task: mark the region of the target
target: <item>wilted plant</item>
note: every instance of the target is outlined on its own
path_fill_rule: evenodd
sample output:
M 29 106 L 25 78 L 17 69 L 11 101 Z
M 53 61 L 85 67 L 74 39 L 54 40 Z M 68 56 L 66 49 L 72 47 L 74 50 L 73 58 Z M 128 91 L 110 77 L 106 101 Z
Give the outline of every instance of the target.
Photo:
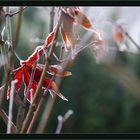
M 25 7 L 16 12 L 11 13 L 9 7 L 1 7 L 1 13 L 4 12 L 5 17 L 6 21 L 6 25 L 3 30 L 1 36 L 1 46 L 2 50 L 1 53 L 4 57 L 3 58 L 3 64 L 5 68 L 5 72 L 7 76 L 3 86 L 1 88 L 3 92 L 1 92 L 2 96 L 1 101 L 1 111 L 3 111 L 3 105 L 6 95 L 8 99 L 14 96 L 18 98 L 16 100 L 19 106 L 17 117 L 16 129 L 17 129 L 15 133 L 31 133 L 35 121 L 32 122 L 31 120 L 35 120 L 33 114 L 38 115 L 35 108 L 39 106 L 41 93 L 41 89 L 44 88 L 44 93 L 42 97 L 46 95 L 49 91 L 52 96 L 52 92 L 56 93 L 61 99 L 68 101 L 60 92 L 59 89 L 54 81 L 55 77 L 60 76 L 58 77 L 68 76 L 72 75 L 71 72 L 65 71 L 65 67 L 63 65 L 61 66 L 64 50 L 64 46 L 66 51 L 69 50 L 69 54 L 72 56 L 77 43 L 78 43 L 78 38 L 74 29 L 75 24 L 79 24 L 88 29 L 92 28 L 92 25 L 88 18 L 81 11 L 79 7 L 61 7 L 57 10 L 59 10 L 59 18 L 57 24 L 52 30 L 46 39 L 44 45 L 37 47 L 33 54 L 29 56 L 27 60 L 21 60 L 18 56 L 14 48 L 18 41 L 12 42 L 11 25 L 11 17 L 17 14 L 21 15 Z M 57 41 L 57 37 L 60 29 L 62 36 L 62 40 L 64 41 L 64 45 L 61 46 L 61 50 L 59 58 L 57 58 L 58 62 L 57 64 L 53 65 L 50 64 L 53 58 L 55 48 Z M 14 62 L 13 58 L 14 54 L 19 59 L 20 63 L 20 67 L 15 69 L 13 67 Z M 17 96 L 23 83 L 24 83 L 25 87 L 24 92 L 24 100 Z M 27 115 L 23 113 L 25 112 L 26 100 L 28 100 L 31 104 Z M 39 59 L 43 56 L 45 60 L 45 64 L 39 63 Z M 12 125 L 9 125 L 7 132 L 11 134 Z M 52 75 L 52 79 L 45 76 L 46 72 Z M 68 59 L 71 60 L 71 57 L 67 58 L 62 61 L 69 63 Z M 4 40 L 4 32 L 7 32 L 7 38 L 8 39 Z M 68 49 L 68 40 L 70 42 L 71 50 Z M 8 105 L 10 109 L 13 103 L 13 99 L 11 104 Z M 8 50 L 4 50 L 6 45 L 8 46 Z M 8 124 L 11 124 L 12 119 L 11 117 Z M 8 111 L 11 113 L 8 115 L 11 115 L 12 111 Z M 15 81 L 13 85 L 10 84 Z M 52 22 L 55 19 L 51 19 Z M 19 32 L 18 35 L 19 37 Z
M 72 64 L 78 54 L 86 48 L 89 47 L 91 48 L 97 61 L 104 60 L 104 55 L 108 55 L 110 50 L 109 50 L 107 42 L 99 32 L 95 31 L 94 27 L 92 23 L 89 18 L 85 15 L 79 7 L 53 7 L 51 13 L 50 22 L 50 32 L 42 46 L 37 46 L 34 52 L 29 56 L 27 60 L 21 60 L 16 52 L 16 48 L 17 46 L 20 33 L 21 19 L 22 14 L 26 9 L 26 7 L 21 7 L 20 10 L 13 13 L 11 13 L 9 7 L 0 7 L 0 14 L 5 16 L 5 26 L 2 31 L 1 21 L 3 17 L 0 16 L 0 27 L 1 31 L 0 40 L 0 45 L 2 60 L 3 60 L 2 65 L 4 68 L 5 75 L 3 84 L 0 89 L 1 98 L 0 103 L 0 114 L 3 119 L 7 125 L 7 133 L 31 133 L 38 117 L 40 109 L 47 93 L 49 93 L 54 97 L 49 99 L 47 106 L 49 109 L 44 126 L 37 126 L 40 128 L 39 132 L 43 133 L 45 128 L 48 123 L 49 118 L 51 114 L 51 110 L 53 109 L 53 105 L 57 96 L 66 101 L 69 101 L 61 93 L 59 87 L 63 77 L 72 75 L 71 71 L 67 71 L 68 66 Z M 121 46 L 124 40 L 126 33 L 120 26 L 115 26 L 114 38 L 117 43 Z M 81 26 L 88 31 L 87 32 L 91 34 L 89 38 L 82 44 L 80 44 L 79 37 L 79 31 L 75 29 L 77 26 Z M 17 26 L 16 34 L 13 40 L 11 29 L 11 17 L 15 15 L 19 15 L 19 20 Z M 58 58 L 54 52 L 58 42 L 57 38 L 59 33 L 61 36 L 61 47 Z M 9 110 L 9 114 L 7 115 L 4 108 L 4 103 L 6 100 L 6 96 L 9 100 L 10 97 Z M 15 101 L 18 107 L 18 111 L 17 116 L 12 116 L 13 102 Z M 16 56 L 20 63 L 20 67 L 14 69 L 14 56 Z M 23 99 L 18 95 L 21 87 L 24 83 L 24 97 Z M 53 26 L 54 22 L 54 15 L 52 14 L 57 14 L 59 17 L 57 22 L 55 26 Z M 27 114 L 25 114 L 25 110 L 27 103 L 27 99 L 30 103 L 30 107 L 28 109 Z M 66 121 L 68 117 L 61 122 L 56 133 L 60 132 L 62 123 Z M 52 64 L 52 58 L 57 60 L 57 64 Z M 12 121 L 12 117 L 16 118 L 16 125 Z M 120 48 L 120 51 L 124 51 L 128 48 Z M 4 40 L 4 34 L 8 37 Z M 46 76 L 46 73 L 50 74 L 52 76 Z M 41 59 L 42 57 L 45 61 L 45 64 Z M 58 10 L 57 13 L 54 11 Z

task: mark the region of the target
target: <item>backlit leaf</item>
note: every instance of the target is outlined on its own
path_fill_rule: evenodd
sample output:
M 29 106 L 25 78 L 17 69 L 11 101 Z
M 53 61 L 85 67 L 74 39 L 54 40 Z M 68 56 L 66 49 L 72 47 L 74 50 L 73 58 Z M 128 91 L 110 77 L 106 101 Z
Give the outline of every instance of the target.
M 44 46 L 44 49 L 47 49 L 54 39 L 55 33 L 54 31 L 50 33 L 46 39 L 45 43 L 44 44 L 45 48 Z
M 90 21 L 86 15 L 81 12 L 82 11 L 77 10 L 76 13 L 76 22 L 83 26 L 83 27 L 88 28 L 86 29 L 92 28 L 92 25 Z

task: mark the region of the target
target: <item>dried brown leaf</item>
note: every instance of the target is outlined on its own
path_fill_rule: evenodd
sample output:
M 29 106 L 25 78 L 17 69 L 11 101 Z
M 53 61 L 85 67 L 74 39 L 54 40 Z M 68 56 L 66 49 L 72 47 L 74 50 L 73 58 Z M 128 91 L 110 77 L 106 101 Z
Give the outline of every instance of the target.
M 63 71 L 61 67 L 59 67 L 56 65 L 53 65 L 49 66 L 49 67 L 47 71 L 48 73 L 52 74 L 56 74 L 57 76 L 61 76 L 61 77 L 65 76 L 69 76 L 73 74 L 72 73 L 68 71 Z
M 116 28 L 113 35 L 115 41 L 119 43 L 122 43 L 124 40 L 124 36 L 122 32 L 117 28 Z
M 60 29 L 64 31 L 63 32 L 64 38 L 63 38 L 66 42 L 66 37 L 72 46 L 72 48 L 76 48 L 75 47 L 77 40 L 77 38 L 74 30 L 74 26 L 73 19 L 68 15 L 63 12 L 62 13 L 62 23 L 61 28 L 63 29 Z
M 88 29 L 92 28 L 92 25 L 88 17 L 80 11 L 78 9 L 76 12 L 75 10 L 76 18 L 76 22 L 83 26 L 84 27 Z

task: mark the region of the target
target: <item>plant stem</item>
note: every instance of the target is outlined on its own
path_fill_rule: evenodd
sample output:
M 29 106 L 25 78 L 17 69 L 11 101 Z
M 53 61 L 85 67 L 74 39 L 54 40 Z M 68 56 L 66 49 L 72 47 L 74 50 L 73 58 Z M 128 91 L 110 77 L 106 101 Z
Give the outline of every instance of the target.
M 26 8 L 20 7 L 19 13 L 18 16 L 17 24 L 16 29 L 15 38 L 13 44 L 14 49 L 17 47 L 20 33 L 21 26 L 22 20 L 22 10 Z
M 7 90 L 10 79 L 9 78 L 10 74 L 10 70 L 8 68 L 7 71 L 5 81 L 4 87 L 1 99 L 0 106 L 0 107 L 4 107 L 4 103 L 6 99 L 7 94 Z
M 39 112 L 40 109 L 42 105 L 45 98 L 45 96 L 44 94 L 40 100 L 34 115 L 32 120 L 28 128 L 27 133 L 31 133 L 32 130 L 36 120 L 37 120 L 37 119 Z M 53 6 L 50 12 L 50 32 L 54 31 L 53 30 L 54 21 L 54 17 L 55 11 L 54 13 L 54 8 Z M 49 88 L 51 84 L 50 82 L 47 88 L 46 93 L 47 93 Z M 52 51 L 53 53 L 54 55 L 54 50 Z M 51 55 L 50 57 L 52 57 Z
M 0 109 L 0 115 L 4 121 L 6 125 L 7 123 L 8 125 L 8 117 L 4 110 L 1 108 Z M 17 128 L 16 127 L 12 121 L 11 124 L 11 132 L 14 133 L 15 133 Z
M 50 96 L 47 102 L 47 106 L 46 104 L 44 111 L 42 115 L 41 121 L 37 130 L 37 133 L 43 133 L 48 125 L 49 120 L 51 115 L 52 114 L 55 103 L 57 96 L 58 95 L 54 95 L 53 98 L 51 97 Z
M 5 14 L 6 18 L 6 22 L 7 36 L 8 43 L 9 53 L 10 56 L 8 60 L 9 60 L 9 65 L 7 65 L 7 69 L 5 82 L 4 86 L 5 84 L 2 97 L 0 105 L 2 107 L 4 105 L 4 101 L 6 100 L 7 93 L 6 95 L 7 91 L 7 89 L 10 82 L 10 74 L 13 69 L 13 56 L 14 52 L 12 44 L 12 36 L 11 27 L 10 12 L 9 7 L 7 7 L 6 10 L 6 16 Z
M 129 39 L 130 41 L 131 39 L 131 41 L 137 48 L 140 54 L 140 47 L 134 40 L 126 31 L 125 34 Z
M 39 114 L 40 109 L 44 101 L 45 97 L 46 96 L 42 97 L 38 105 L 34 115 L 30 124 L 27 131 L 27 134 L 30 134 L 36 121 Z
M 7 67 L 8 61 L 6 56 L 6 52 L 4 43 L 5 42 L 1 41 L 0 46 L 1 53 L 3 66 L 4 66 L 4 70 L 5 74 L 7 71 Z
M 13 80 L 15 81 L 11 81 L 11 85 L 10 98 L 9 108 L 8 119 L 7 129 L 7 133 L 11 133 L 11 125 L 13 114 L 12 116 L 13 112 L 12 114 L 13 109 L 13 105 L 14 95 L 15 84 L 17 83 L 17 80 Z
M 49 27 L 50 31 L 51 33 L 53 30 L 54 24 L 54 20 L 55 10 L 54 12 L 55 7 L 52 7 L 52 8 L 50 12 L 50 29 Z
M 128 36 L 128 38 L 137 48 L 140 54 L 140 47 L 129 34 L 128 32 L 123 29 L 121 25 L 114 24 L 124 33 L 124 34 L 127 38 Z
M 46 70 L 47 70 L 52 58 L 56 43 L 56 40 L 58 33 L 61 22 L 60 18 L 57 25 L 56 29 L 55 36 L 52 46 L 50 50 L 50 54 L 48 58 L 48 61 L 45 62 L 45 66 L 43 72 L 42 72 L 40 80 L 36 91 L 35 96 L 33 100 L 33 102 L 30 106 L 29 110 L 25 119 L 23 123 L 23 126 L 20 132 L 21 133 L 25 133 L 28 127 L 29 122 L 30 123 L 35 111 L 36 111 L 36 108 L 39 102 L 39 98 L 40 92 L 42 88 L 42 86 L 45 76 Z
M 58 118 L 58 126 L 57 124 L 56 132 L 54 133 L 59 134 L 60 134 L 61 131 L 64 123 L 66 122 L 73 113 L 73 111 L 72 110 L 68 110 L 65 114 L 64 116 L 59 115 Z
M 48 122 L 53 111 L 54 106 L 56 101 L 57 96 L 55 94 L 52 99 L 52 97 L 49 97 L 47 104 L 42 115 L 42 117 L 41 121 L 37 130 L 37 133 L 41 133 L 44 132 L 48 124 Z M 58 63 L 59 65 L 61 62 L 61 61 L 64 51 L 64 46 L 62 46 L 60 52 Z M 61 83 L 61 82 L 60 80 L 59 85 L 57 83 L 58 86 L 58 88 Z M 55 78 L 55 75 L 52 77 Z M 42 98 L 44 99 L 43 96 Z M 45 119 L 45 124 L 44 122 Z
M 39 114 L 40 109 L 44 101 L 48 91 L 51 85 L 51 82 L 50 82 L 47 87 L 47 88 L 44 92 L 44 96 L 43 94 L 40 100 L 34 115 L 30 124 L 27 131 L 28 134 L 31 133 L 31 132 L 36 121 Z M 51 81 L 53 81 L 56 75 L 53 75 L 51 79 Z
M 50 119 L 54 109 L 56 100 L 57 99 L 57 95 L 54 95 L 52 100 L 52 96 L 51 98 L 50 96 L 47 102 L 47 105 L 45 107 L 44 112 L 43 112 L 41 121 L 37 130 L 37 133 L 44 133 L 46 130 Z M 71 62 L 71 54 L 69 54 L 68 58 L 63 67 L 63 71 L 65 71 Z M 61 86 L 62 82 L 63 79 L 61 78 L 57 78 L 56 77 L 55 82 L 59 88 Z M 58 63 L 59 65 L 61 61 L 60 58 L 62 59 L 63 54 L 64 50 L 63 45 L 60 52 L 60 54 Z M 44 122 L 45 120 L 45 124 Z
M 2 8 L 4 7 L 0 6 L 0 33 L 1 31 L 2 19 L 2 14 L 1 16 L 2 12 Z M 0 36 L 0 40 L 2 40 L 1 35 Z
M 19 13 L 21 13 L 28 7 L 23 7 L 25 8 L 19 8 L 21 9 L 15 12 L 10 14 L 11 17 Z

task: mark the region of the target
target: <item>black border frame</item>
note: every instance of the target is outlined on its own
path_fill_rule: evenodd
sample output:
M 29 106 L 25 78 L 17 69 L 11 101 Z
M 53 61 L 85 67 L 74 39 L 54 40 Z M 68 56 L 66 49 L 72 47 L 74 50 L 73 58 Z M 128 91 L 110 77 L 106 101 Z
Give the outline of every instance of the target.
M 140 6 L 140 0 L 128 0 L 130 1 L 126 0 L 70 0 L 72 1 L 66 0 L 39 0 L 41 1 L 35 0 L 29 0 L 31 1 L 27 0 L 0 0 L 0 5 L 5 6 L 10 6 L 8 5 L 13 6 L 63 6 L 61 5 L 66 6 Z
M 115 133 L 117 134 L 110 133 L 110 134 L 108 133 L 88 134 L 84 133 L 86 134 L 2 134 L 0 138 L 1 140 L 1 138 L 4 139 L 19 139 L 17 140 L 23 139 L 21 140 L 26 139 L 24 140 L 33 139 L 41 139 L 39 140 L 46 139 L 67 139 L 65 140 L 70 139 L 86 139 L 84 140 L 89 139 L 101 139 L 99 140 L 106 139 L 128 139 L 126 140 L 131 139 L 140 139 L 140 134 L 136 133 L 135 134 L 129 133 L 125 134 L 117 133 L 119 134 Z
M 34 0 L 0 0 L 0 6 L 63 6 L 61 5 L 66 6 L 140 6 L 140 0 L 135 1 L 131 0 L 92 0 L 80 0 L 82 1 L 75 0 L 71 1 L 61 0 L 55 1 L 57 0 L 38 0 L 40 1 Z M 88 134 L 84 134 L 80 133 L 82 134 L 0 134 L 0 139 L 39 139 L 140 139 L 140 133 L 125 133 L 127 134 L 119 133 L 101 133 L 95 134 L 97 133 Z

